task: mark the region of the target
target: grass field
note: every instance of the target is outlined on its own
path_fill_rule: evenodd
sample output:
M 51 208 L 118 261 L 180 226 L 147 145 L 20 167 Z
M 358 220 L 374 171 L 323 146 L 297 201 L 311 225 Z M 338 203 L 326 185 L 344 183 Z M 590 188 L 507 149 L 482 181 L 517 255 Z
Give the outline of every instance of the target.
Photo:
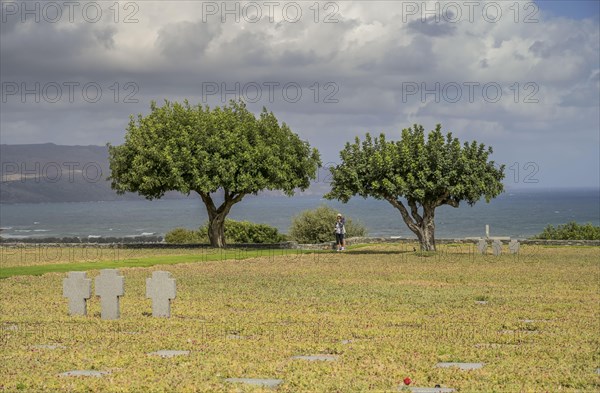
M 413 379 L 411 386 L 452 387 L 461 392 L 592 392 L 600 390 L 600 247 L 522 247 L 521 255 L 476 256 L 473 245 L 443 245 L 436 254 L 412 252 L 412 245 L 371 245 L 352 248 L 344 253 L 327 252 L 282 254 L 281 250 L 259 255 L 240 250 L 226 254 L 194 250 L 125 250 L 129 255 L 76 256 L 77 250 L 66 249 L 68 254 L 50 258 L 30 249 L 20 256 L 12 250 L 3 250 L 0 310 L 0 391 L 62 391 L 87 392 L 196 391 L 205 392 L 262 391 L 255 387 L 224 382 L 225 378 L 278 378 L 284 380 L 277 392 L 328 392 L 397 391 L 405 376 Z M 125 278 L 126 295 L 121 299 L 121 320 L 101 321 L 98 298 L 88 301 L 88 317 L 68 317 L 66 299 L 62 298 L 62 280 L 67 269 L 41 274 L 64 265 L 88 271 L 88 277 L 95 278 L 100 267 L 118 267 Z M 151 303 L 145 296 L 145 280 L 155 270 L 169 270 L 177 280 L 177 295 L 170 320 L 150 317 Z M 436 362 L 485 362 L 483 369 L 469 371 L 435 368 Z M 58 377 L 64 371 L 92 369 L 111 372 L 103 377 Z M 291 359 L 292 355 L 337 354 L 335 362 L 311 362 Z M 162 349 L 189 350 L 191 355 L 165 359 L 147 354 Z

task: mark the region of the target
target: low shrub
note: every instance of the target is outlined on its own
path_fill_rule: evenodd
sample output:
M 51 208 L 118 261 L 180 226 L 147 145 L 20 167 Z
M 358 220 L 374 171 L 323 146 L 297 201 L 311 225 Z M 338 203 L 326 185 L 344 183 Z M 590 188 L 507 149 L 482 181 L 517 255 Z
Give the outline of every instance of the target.
M 247 221 L 238 221 L 227 219 L 225 221 L 225 237 L 227 243 L 259 243 L 261 244 L 276 243 L 282 242 L 286 240 L 286 236 L 279 233 L 277 228 L 264 224 L 255 223 Z M 200 233 L 208 238 L 208 222 L 198 229 Z
M 574 221 L 555 227 L 549 224 L 543 231 L 543 232 L 535 236 L 534 239 L 561 240 L 600 240 L 600 226 L 594 226 L 590 223 L 584 224 L 579 224 Z
M 225 236 L 227 244 L 244 243 L 258 243 L 262 244 L 279 243 L 287 240 L 286 236 L 279 233 L 277 228 L 264 224 L 259 224 L 246 221 L 238 221 L 227 219 L 225 221 Z M 166 234 L 165 239 L 166 243 L 179 244 L 204 243 L 209 243 L 208 234 L 208 221 L 197 230 L 191 230 L 183 228 L 176 228 Z
M 175 228 L 167 233 L 164 238 L 166 243 L 175 244 L 184 244 L 207 243 L 209 238 L 206 236 L 203 237 L 200 232 L 196 230 L 192 230 L 184 228 Z
M 293 218 L 289 233 L 290 238 L 300 243 L 322 243 L 335 240 L 334 228 L 338 212 L 334 209 L 326 205 L 322 205 L 315 209 L 302 212 Z M 366 236 L 367 232 L 365 226 L 346 217 L 345 223 L 346 233 L 346 237 Z

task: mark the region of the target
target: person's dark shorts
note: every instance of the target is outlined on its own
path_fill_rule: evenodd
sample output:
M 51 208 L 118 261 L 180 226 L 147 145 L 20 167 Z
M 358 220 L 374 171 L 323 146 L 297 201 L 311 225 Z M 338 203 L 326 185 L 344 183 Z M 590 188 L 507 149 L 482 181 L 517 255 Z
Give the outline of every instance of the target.
M 343 244 L 344 234 L 339 234 L 337 233 L 335 234 L 336 238 L 336 244 Z

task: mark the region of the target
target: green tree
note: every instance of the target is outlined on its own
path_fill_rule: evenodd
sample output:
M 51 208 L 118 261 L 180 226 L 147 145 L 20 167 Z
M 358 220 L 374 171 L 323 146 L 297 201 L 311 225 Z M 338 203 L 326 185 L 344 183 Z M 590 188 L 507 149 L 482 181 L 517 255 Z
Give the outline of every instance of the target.
M 233 205 L 241 201 L 244 196 L 266 190 L 280 190 L 291 197 L 297 189 L 306 190 L 321 164 L 318 151 L 302 140 L 284 123 L 280 125 L 275 116 L 264 108 L 257 119 L 242 101 L 232 101 L 227 105 L 212 109 L 199 105 L 191 106 L 186 99 L 182 104 L 165 100 L 165 104 L 159 108 L 155 102 L 151 102 L 151 112 L 146 116 L 138 115 L 137 121 L 131 115 L 124 144 L 117 146 L 109 145 L 110 178 L 112 187 L 118 193 L 135 192 L 149 199 L 161 198 L 167 191 L 178 191 L 185 194 L 197 193 L 205 205 L 208 213 L 209 223 L 208 237 L 212 246 L 221 247 L 225 246 L 224 222 Z M 218 206 L 215 200 L 218 192 L 222 201 Z
M 458 207 L 461 200 L 473 205 L 483 196 L 487 202 L 503 192 L 504 164 L 496 169 L 494 161 L 487 161 L 493 149 L 473 141 L 463 145 L 449 133 L 444 137 L 441 131 L 441 124 L 429 133 L 426 141 L 423 127 L 415 124 L 413 128 L 403 129 L 400 141 L 387 141 L 383 133 L 377 138 L 372 138 L 368 133 L 362 144 L 358 136 L 353 144 L 347 143 L 340 154 L 342 163 L 330 169 L 332 174 L 332 190 L 324 196 L 329 199 L 338 199 L 345 203 L 354 195 L 386 200 L 399 211 L 408 228 L 417 236 L 423 251 L 435 251 L 435 209 L 443 204 Z M 407 207 L 401 198 L 405 199 Z

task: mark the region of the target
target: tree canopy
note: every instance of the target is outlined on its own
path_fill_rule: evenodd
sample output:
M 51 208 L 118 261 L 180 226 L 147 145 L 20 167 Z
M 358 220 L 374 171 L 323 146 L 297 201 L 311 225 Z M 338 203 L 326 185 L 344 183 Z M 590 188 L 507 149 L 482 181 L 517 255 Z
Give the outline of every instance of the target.
M 462 143 L 450 133 L 443 135 L 439 125 L 425 137 L 424 127 L 416 124 L 411 128 L 404 129 L 399 141 L 387 141 L 383 133 L 376 139 L 367 134 L 363 142 L 357 137 L 353 144 L 347 143 L 340 153 L 341 164 L 331 168 L 332 178 L 332 189 L 325 197 L 329 199 L 338 199 L 345 203 L 353 196 L 372 197 L 386 200 L 399 210 L 403 219 L 411 231 L 415 233 L 420 241 L 422 249 L 427 250 L 435 249 L 434 228 L 434 208 L 446 204 L 457 208 L 462 200 L 472 205 L 483 197 L 488 202 L 503 191 L 504 164 L 497 168 L 494 161 L 488 159 L 493 152 L 491 148 L 475 141 Z M 402 199 L 406 200 L 407 207 Z
M 223 229 L 224 219 L 234 204 L 240 202 L 245 195 L 257 193 L 264 190 L 280 190 L 290 197 L 296 189 L 305 190 L 321 164 L 319 152 L 302 140 L 284 123 L 280 124 L 274 114 L 264 109 L 257 118 L 242 101 L 232 101 L 227 105 L 212 109 L 207 106 L 191 105 L 186 101 L 181 103 L 165 101 L 164 105 L 159 107 L 152 101 L 149 115 L 131 116 L 124 142 L 121 146 L 109 146 L 111 177 L 111 186 L 119 193 L 136 192 L 148 199 L 161 198 L 167 191 L 178 191 L 185 194 L 196 192 L 206 205 L 209 217 L 209 236 L 212 245 L 221 247 L 225 244 Z M 222 192 L 224 201 L 220 206 L 216 206 L 213 193 Z

